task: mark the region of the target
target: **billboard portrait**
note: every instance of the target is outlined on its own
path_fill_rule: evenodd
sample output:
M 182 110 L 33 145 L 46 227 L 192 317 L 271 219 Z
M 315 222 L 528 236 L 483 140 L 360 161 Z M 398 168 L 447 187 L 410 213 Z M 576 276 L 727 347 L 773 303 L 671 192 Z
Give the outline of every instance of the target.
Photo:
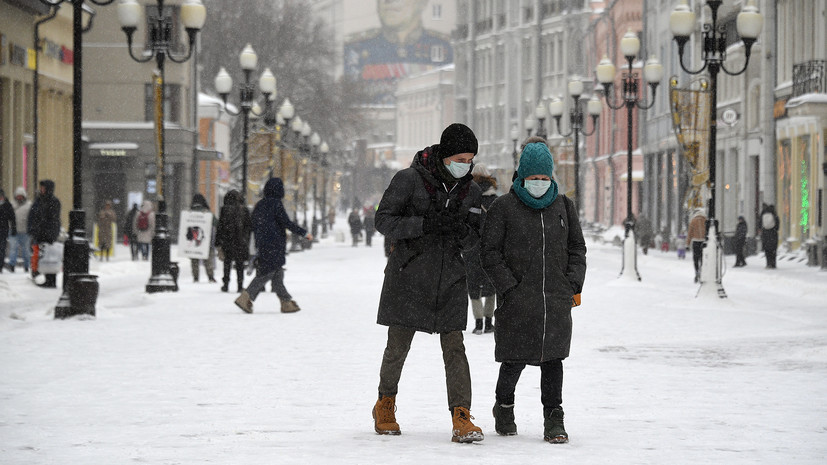
M 430 0 L 376 0 L 375 7 L 381 27 L 350 34 L 344 41 L 344 70 L 347 75 L 365 82 L 369 87 L 373 102 L 379 104 L 392 103 L 397 80 L 406 76 L 449 64 L 453 62 L 453 53 L 449 36 L 441 32 L 423 27 L 423 16 Z

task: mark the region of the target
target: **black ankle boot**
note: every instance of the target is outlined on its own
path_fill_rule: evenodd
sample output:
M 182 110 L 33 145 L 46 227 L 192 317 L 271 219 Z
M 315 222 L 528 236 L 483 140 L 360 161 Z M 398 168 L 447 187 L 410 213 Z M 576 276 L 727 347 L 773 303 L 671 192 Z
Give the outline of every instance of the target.
M 476 319 L 475 328 L 473 331 L 473 333 L 478 335 L 483 333 L 483 319 Z
M 494 332 L 494 326 L 492 322 L 492 318 L 491 317 L 487 317 L 485 318 L 484 327 L 484 333 L 490 333 Z

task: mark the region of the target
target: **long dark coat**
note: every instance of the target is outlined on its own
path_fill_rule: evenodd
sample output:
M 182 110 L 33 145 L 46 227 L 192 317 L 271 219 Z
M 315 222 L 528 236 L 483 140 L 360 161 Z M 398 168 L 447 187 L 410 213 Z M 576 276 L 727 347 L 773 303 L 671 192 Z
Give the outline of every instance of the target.
M 281 178 L 270 178 L 264 186 L 264 198 L 257 202 L 252 213 L 252 223 L 258 255 L 257 273 L 266 274 L 276 270 L 285 264 L 286 229 L 300 236 L 305 236 L 308 232 L 290 220 L 283 206 L 284 188 Z
M 375 216 L 376 230 L 396 244 L 388 259 L 378 313 L 377 324 L 404 327 L 430 333 L 444 333 L 466 329 L 468 303 L 465 266 L 460 250 L 473 246 L 479 239 L 480 190 L 469 174 L 462 178 L 446 193 L 446 188 L 422 163 L 423 152 L 418 152 L 411 167 L 397 173 L 384 193 Z M 465 224 L 466 233 L 464 237 L 442 236 L 434 233 L 424 234 L 422 226 L 424 216 L 433 214 L 446 208 L 457 220 Z
M 514 362 L 536 364 L 555 359 L 563 359 L 569 355 L 572 330 L 571 305 L 573 295 L 581 292 L 586 270 L 586 246 L 575 208 L 570 199 L 560 194 L 547 208 L 534 209 L 524 204 L 512 190 L 494 202 L 488 212 L 482 234 L 482 265 L 500 295 L 504 295 L 504 300 L 495 311 L 496 322 L 495 333 L 495 359 L 499 362 Z
M 763 250 L 769 253 L 776 253 L 778 242 L 779 218 L 775 211 L 774 206 L 769 205 L 765 205 L 761 213 L 761 238 Z M 764 214 L 771 214 L 774 218 L 774 227 L 767 229 L 763 228 L 763 218 Z
M 61 224 L 60 220 L 61 206 L 60 202 L 54 195 L 55 183 L 50 180 L 44 180 L 40 182 L 45 188 L 45 193 L 38 196 L 33 205 L 29 218 L 33 243 L 53 243 L 58 239 Z
M 494 295 L 496 291 L 493 285 L 481 265 L 481 245 L 478 243 L 469 249 L 463 252 L 463 257 L 466 263 L 467 279 L 467 283 L 469 290 L 469 297 L 474 298 L 485 297 Z M 481 228 L 484 228 L 484 224 L 487 213 L 486 213 L 497 197 L 496 193 L 486 191 L 486 195 L 482 195 L 481 200 Z
M 216 247 L 221 247 L 224 252 L 225 261 L 246 262 L 249 258 L 249 244 L 252 227 L 251 216 L 247 207 L 242 204 L 242 199 L 238 191 L 232 190 L 225 196 L 223 205 L 220 211 L 216 236 Z
M 11 204 L 7 199 L 0 200 L 0 240 L 0 246 L 5 247 L 5 240 L 8 236 L 17 234 L 16 227 L 16 218 L 14 209 Z
M 748 227 L 745 220 L 741 219 L 737 224 L 734 238 L 735 242 L 735 246 L 737 251 L 741 251 L 743 248 L 746 242 Z

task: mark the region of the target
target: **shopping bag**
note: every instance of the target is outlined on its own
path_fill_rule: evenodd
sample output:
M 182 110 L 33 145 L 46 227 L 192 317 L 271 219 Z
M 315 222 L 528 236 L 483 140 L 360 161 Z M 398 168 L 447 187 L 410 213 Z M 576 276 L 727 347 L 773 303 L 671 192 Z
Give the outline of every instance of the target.
M 64 244 L 60 242 L 55 242 L 50 244 L 46 243 L 39 244 L 40 254 L 38 262 L 38 272 L 42 274 L 55 274 L 61 271 L 62 267 L 63 258 Z

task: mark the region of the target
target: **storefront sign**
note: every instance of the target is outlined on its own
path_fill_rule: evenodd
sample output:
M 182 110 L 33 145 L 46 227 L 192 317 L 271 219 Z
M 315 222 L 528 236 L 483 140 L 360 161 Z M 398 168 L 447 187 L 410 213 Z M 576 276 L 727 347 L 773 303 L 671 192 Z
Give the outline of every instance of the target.
M 100 155 L 102 156 L 117 157 L 122 157 L 127 155 L 127 151 L 124 149 L 100 149 Z
M 70 49 L 63 45 L 58 44 L 47 39 L 42 39 L 40 46 L 44 56 L 57 60 L 64 64 L 70 65 L 73 64 L 73 50 Z

